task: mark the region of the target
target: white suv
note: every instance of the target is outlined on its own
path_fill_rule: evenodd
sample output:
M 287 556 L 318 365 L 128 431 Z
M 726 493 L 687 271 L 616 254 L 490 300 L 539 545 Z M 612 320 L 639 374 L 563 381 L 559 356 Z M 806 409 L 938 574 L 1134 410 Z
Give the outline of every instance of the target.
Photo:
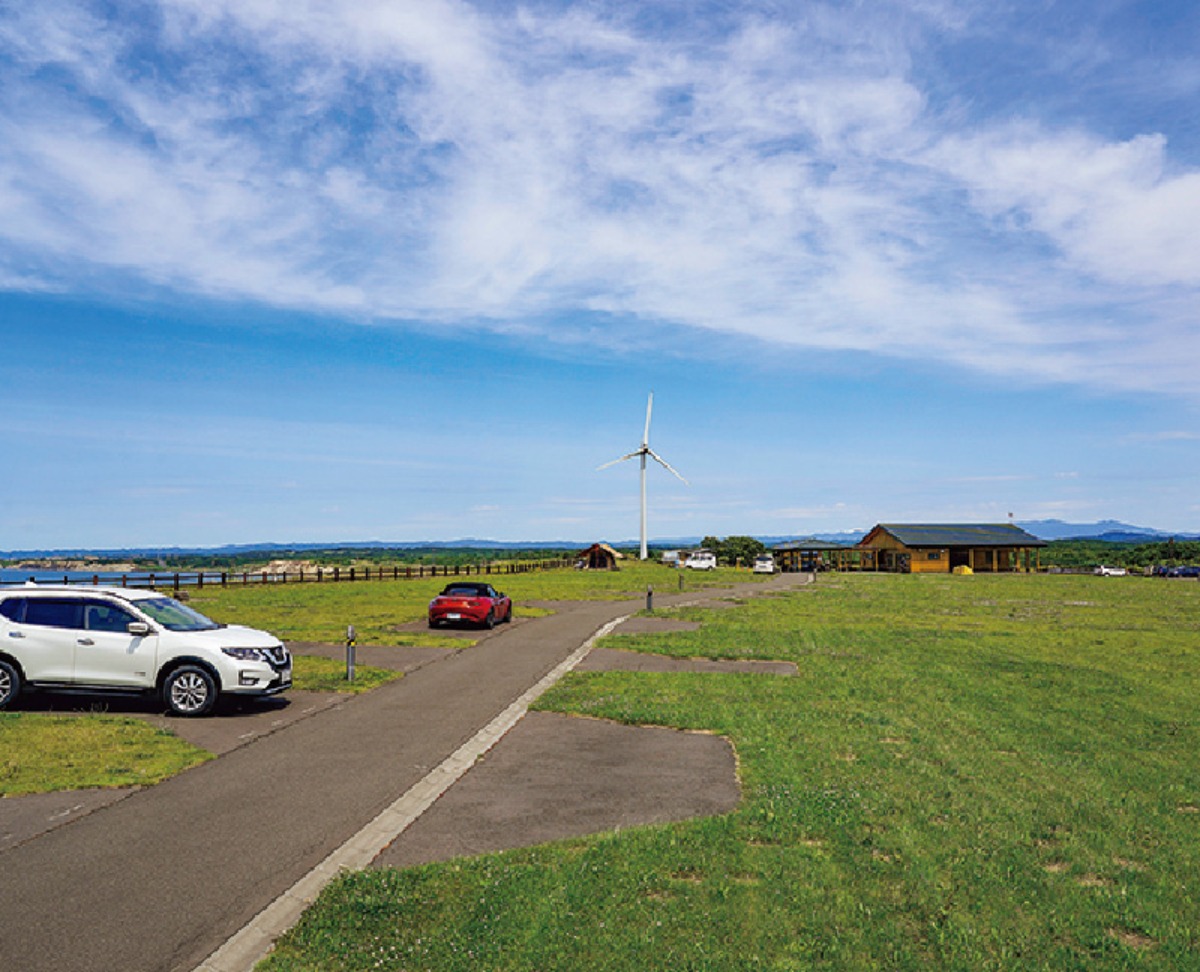
M 54 587 L 28 584 L 20 587 L 0 587 L 0 710 L 13 701 L 25 685 L 37 689 L 88 692 L 128 692 L 159 693 L 166 707 L 179 716 L 208 715 L 221 695 L 262 696 L 280 693 L 292 685 L 292 659 L 286 647 L 272 634 L 244 627 L 220 625 L 172 598 L 148 590 Z
M 717 560 L 715 555 L 711 551 L 703 550 L 691 552 L 684 563 L 684 568 L 696 570 L 714 570 L 717 566 Z

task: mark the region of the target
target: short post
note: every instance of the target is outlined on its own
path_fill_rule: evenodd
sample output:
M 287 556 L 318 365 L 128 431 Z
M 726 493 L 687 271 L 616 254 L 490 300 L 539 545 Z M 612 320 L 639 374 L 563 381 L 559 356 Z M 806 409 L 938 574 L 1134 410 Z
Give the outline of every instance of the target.
M 646 593 L 646 608 L 647 612 L 653 613 L 653 587 L 648 585 Z
M 679 571 L 678 578 L 679 590 L 682 592 L 684 588 L 684 576 L 682 570 Z
M 346 680 L 353 683 L 355 677 L 356 633 L 354 624 L 347 625 L 346 636 Z

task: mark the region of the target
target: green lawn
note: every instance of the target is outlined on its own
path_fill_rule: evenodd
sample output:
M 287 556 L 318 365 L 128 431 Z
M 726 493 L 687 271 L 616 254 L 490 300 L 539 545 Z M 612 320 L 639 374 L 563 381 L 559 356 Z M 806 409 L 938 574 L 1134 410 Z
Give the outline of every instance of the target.
M 735 742 L 744 797 L 730 816 L 630 831 L 402 871 L 363 872 L 337 880 L 262 966 L 270 971 L 330 969 L 481 970 L 1020 969 L 1200 969 L 1200 809 L 1200 584 L 1145 579 L 1042 576 L 919 577 L 823 575 L 815 587 L 721 611 L 685 613 L 706 623 L 701 631 L 611 638 L 610 646 L 678 654 L 794 660 L 799 677 L 621 673 L 572 674 L 539 707 L 624 721 L 719 731 Z
M 119 787 L 152 784 L 211 758 L 211 754 L 134 718 L 102 715 L 71 716 L 37 713 L 5 712 L 0 713 L 0 797 L 87 787 Z

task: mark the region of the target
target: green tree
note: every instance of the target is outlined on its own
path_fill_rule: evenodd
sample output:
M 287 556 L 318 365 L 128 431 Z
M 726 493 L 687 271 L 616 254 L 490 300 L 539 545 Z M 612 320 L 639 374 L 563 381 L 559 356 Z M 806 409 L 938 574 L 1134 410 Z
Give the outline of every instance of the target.
M 747 536 L 730 536 L 724 539 L 711 536 L 706 536 L 702 542 L 702 547 L 713 551 L 717 558 L 719 563 L 732 566 L 739 563 L 744 566 L 750 564 L 757 555 L 766 551 L 765 546 L 755 538 Z

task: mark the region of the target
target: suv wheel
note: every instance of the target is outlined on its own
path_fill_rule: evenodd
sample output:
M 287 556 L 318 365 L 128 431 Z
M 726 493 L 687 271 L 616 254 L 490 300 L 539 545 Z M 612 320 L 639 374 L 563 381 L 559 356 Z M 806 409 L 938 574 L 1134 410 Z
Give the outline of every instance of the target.
M 0 709 L 3 709 L 15 700 L 21 689 L 21 675 L 16 666 L 7 660 L 0 659 Z
M 173 714 L 184 717 L 196 717 L 208 714 L 216 704 L 218 692 L 214 678 L 206 669 L 196 665 L 184 665 L 171 672 L 164 681 L 162 691 L 164 703 Z

